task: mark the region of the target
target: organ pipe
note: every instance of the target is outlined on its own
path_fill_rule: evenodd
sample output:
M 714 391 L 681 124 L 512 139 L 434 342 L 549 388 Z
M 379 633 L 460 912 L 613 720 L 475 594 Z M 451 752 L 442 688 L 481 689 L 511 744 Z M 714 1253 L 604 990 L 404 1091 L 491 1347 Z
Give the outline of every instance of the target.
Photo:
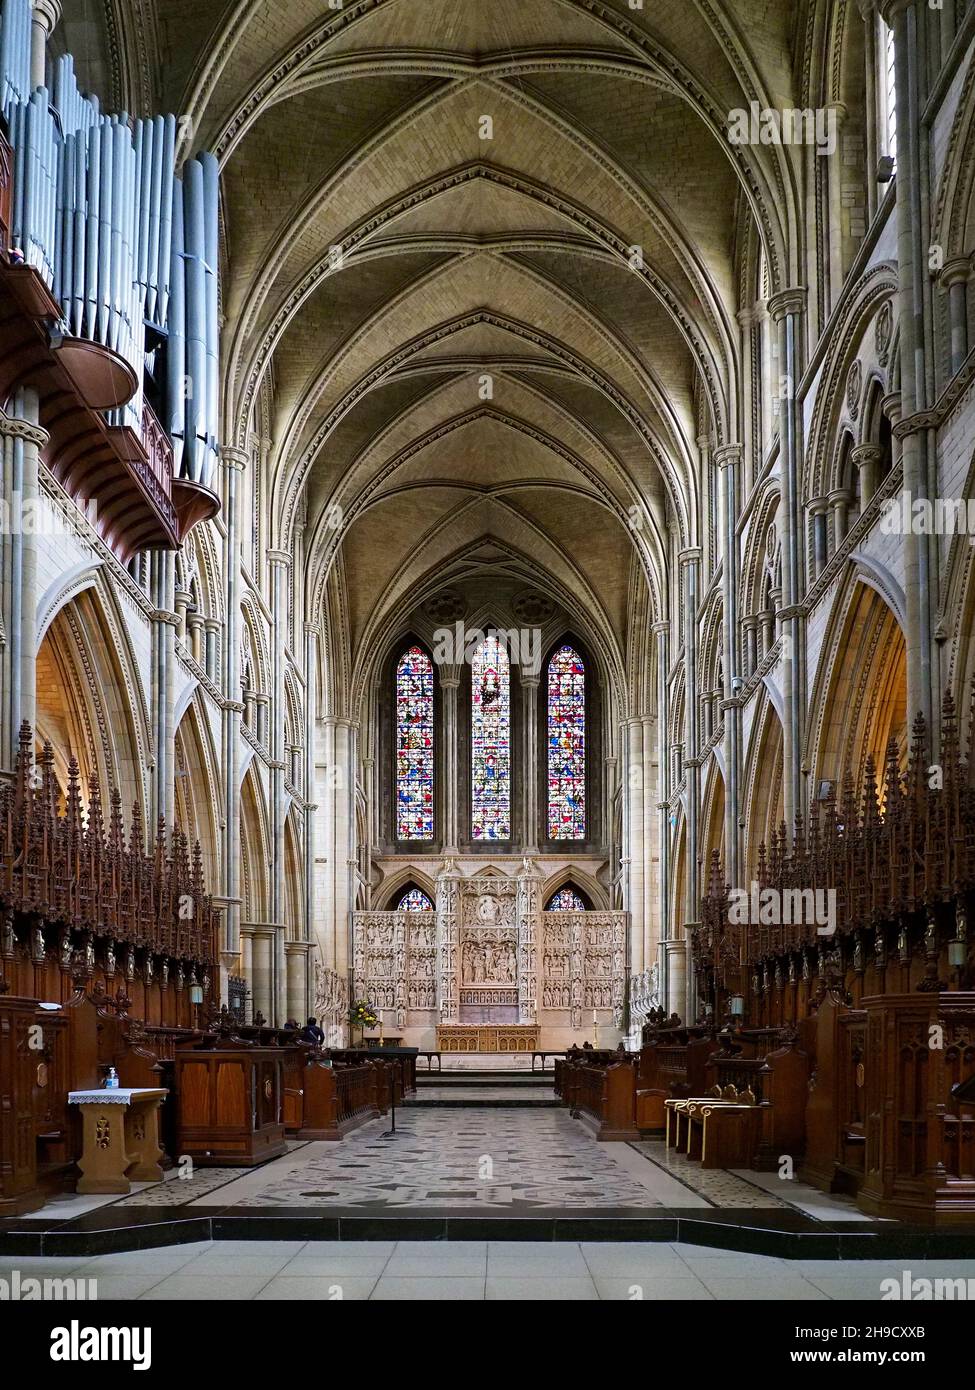
M 0 97 L 14 152 L 12 233 L 27 261 L 46 281 L 63 314 L 62 333 L 103 344 L 129 363 L 140 383 L 147 361 L 146 326 L 153 328 L 149 353 L 166 341 L 163 423 L 173 440 L 175 474 L 206 485 L 211 483 L 217 451 L 219 335 L 218 316 L 218 168 L 213 154 L 204 153 L 186 163 L 180 179 L 175 167 L 176 119 L 172 114 L 137 120 L 101 112 L 97 99 L 80 92 L 70 54 L 54 62 L 51 93 L 43 85 L 30 92 L 31 0 L 4 0 L 0 9 Z M 113 423 L 141 424 L 142 389 L 127 405 L 109 415 Z

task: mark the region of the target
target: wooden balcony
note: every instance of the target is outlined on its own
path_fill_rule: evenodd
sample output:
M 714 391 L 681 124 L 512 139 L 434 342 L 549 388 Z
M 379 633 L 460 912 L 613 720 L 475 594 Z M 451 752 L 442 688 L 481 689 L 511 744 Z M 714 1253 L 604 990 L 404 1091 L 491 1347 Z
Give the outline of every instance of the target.
M 141 432 L 108 423 L 103 412 L 125 406 L 139 386 L 131 366 L 111 349 L 92 341 L 60 335 L 61 311 L 41 276 L 31 266 L 11 263 L 9 255 L 10 147 L 0 134 L 0 400 L 10 412 L 12 395 L 21 387 L 38 391 L 40 423 L 51 436 L 41 456 L 59 482 L 90 518 L 104 541 L 124 563 L 143 548 L 176 549 L 195 524 L 216 515 L 220 505 L 218 497 L 200 484 L 173 478 L 171 442 L 148 404 L 143 403 Z

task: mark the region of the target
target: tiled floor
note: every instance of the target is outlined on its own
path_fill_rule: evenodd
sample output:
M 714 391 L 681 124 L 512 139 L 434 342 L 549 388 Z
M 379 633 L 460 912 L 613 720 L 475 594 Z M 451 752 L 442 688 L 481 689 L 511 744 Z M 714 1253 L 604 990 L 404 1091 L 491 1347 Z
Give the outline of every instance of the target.
M 96 1299 L 193 1300 L 515 1300 L 774 1300 L 779 1301 L 880 1300 L 882 1279 L 903 1277 L 904 1261 L 786 1261 L 771 1257 L 718 1251 L 699 1246 L 658 1244 L 491 1242 L 230 1242 L 187 1245 L 78 1259 L 7 1257 L 0 1261 L 0 1279 L 56 1277 L 95 1280 Z M 909 1261 L 913 1277 L 975 1279 L 975 1261 Z
M 384 1208 L 484 1208 L 520 1211 L 544 1208 L 656 1208 L 670 1204 L 693 1205 L 693 1195 L 661 1169 L 640 1159 L 626 1144 L 599 1144 L 585 1127 L 563 1110 L 470 1109 L 446 1110 L 414 1108 L 402 1113 L 396 1140 L 382 1139 L 387 1120 L 373 1121 L 340 1144 L 314 1144 L 220 1190 L 221 1204 L 242 1207 L 320 1208 L 330 1206 Z

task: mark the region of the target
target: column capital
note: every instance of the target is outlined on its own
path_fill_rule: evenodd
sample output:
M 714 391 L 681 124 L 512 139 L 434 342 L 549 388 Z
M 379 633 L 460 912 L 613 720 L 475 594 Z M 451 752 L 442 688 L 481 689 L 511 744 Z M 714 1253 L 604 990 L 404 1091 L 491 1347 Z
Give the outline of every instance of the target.
M 890 392 L 881 399 L 881 408 L 884 414 L 890 422 L 892 427 L 898 423 L 902 417 L 903 410 L 902 399 L 900 392 Z
M 740 464 L 743 456 L 743 445 L 739 443 L 729 443 L 715 450 L 713 458 L 719 468 L 723 468 Z
M 677 556 L 679 564 L 684 565 L 688 565 L 694 563 L 700 563 L 702 555 L 701 547 L 689 547 L 679 551 Z
M 221 619 L 213 617 L 204 617 L 203 621 L 205 629 L 209 632 L 218 632 L 223 626 Z
M 789 315 L 798 315 L 804 312 L 806 304 L 807 290 L 803 285 L 784 289 L 771 296 L 767 303 L 767 308 L 772 319 L 777 323 Z
M 153 622 L 176 627 L 180 625 L 180 618 L 177 613 L 161 609 L 155 609 L 150 615 L 150 620 Z
M 62 7 L 58 0 L 32 0 L 32 17 L 35 23 L 40 23 L 45 29 L 48 36 L 52 34 L 61 17 Z
M 813 516 L 824 514 L 827 512 L 829 505 L 829 498 L 826 496 L 820 496 L 809 499 L 806 504 L 809 511 Z
M 875 0 L 876 7 L 879 11 L 884 21 L 889 27 L 893 28 L 896 17 L 914 4 L 916 0 Z
M 878 463 L 883 455 L 880 446 L 868 442 L 855 446 L 850 452 L 850 457 L 855 466 L 859 469 Z
M 7 415 L 0 406 L 0 437 L 18 439 L 35 444 L 39 449 L 44 447 L 50 438 L 47 430 L 25 419 Z
M 222 465 L 230 470 L 243 471 L 251 459 L 246 450 L 228 446 L 222 446 L 219 452 Z
M 828 493 L 827 498 L 828 502 L 834 507 L 839 504 L 848 504 L 851 500 L 851 493 L 849 489 L 841 487 L 833 489 Z
M 293 562 L 293 558 L 290 552 L 276 549 L 270 549 L 266 551 L 266 557 L 269 563 L 273 565 L 290 566 Z
M 958 257 L 946 262 L 941 271 L 940 278 L 941 284 L 947 289 L 958 283 L 966 283 L 972 276 L 972 265 L 970 257 Z
M 669 620 L 657 620 L 651 626 L 651 632 L 660 635 L 669 635 L 670 629 L 670 624 Z

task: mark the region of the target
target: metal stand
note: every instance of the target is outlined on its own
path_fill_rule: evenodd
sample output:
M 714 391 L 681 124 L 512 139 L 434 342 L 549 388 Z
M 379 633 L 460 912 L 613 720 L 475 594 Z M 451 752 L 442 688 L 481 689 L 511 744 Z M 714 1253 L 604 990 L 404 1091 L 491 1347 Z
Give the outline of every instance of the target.
M 380 1135 L 381 1139 L 391 1139 L 404 1137 L 404 1133 L 396 1130 L 396 1120 L 395 1081 L 391 1083 L 391 1128 Z

